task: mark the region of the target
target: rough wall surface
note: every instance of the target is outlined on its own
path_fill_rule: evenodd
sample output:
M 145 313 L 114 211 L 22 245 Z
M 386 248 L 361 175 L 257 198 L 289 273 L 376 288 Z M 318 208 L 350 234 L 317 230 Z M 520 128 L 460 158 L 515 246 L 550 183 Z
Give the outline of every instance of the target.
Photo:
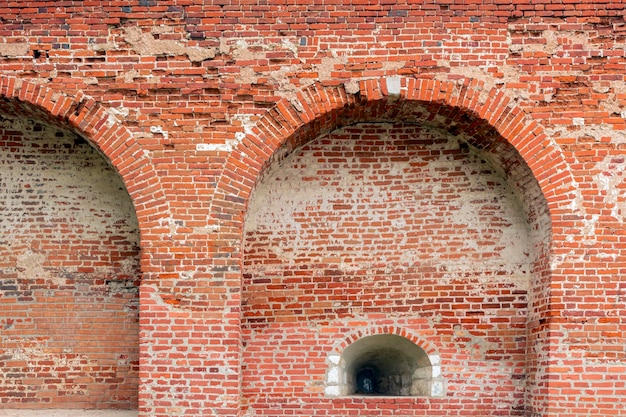
M 624 190 L 626 107 L 626 4 L 621 1 L 279 1 L 189 0 L 0 2 L 1 239 L 0 243 L 1 407 L 138 407 L 141 416 L 196 415 L 431 415 L 626 416 L 626 333 Z M 361 337 L 377 334 L 399 334 L 439 359 L 445 390 L 433 397 L 329 397 L 325 391 L 331 359 Z M 77 332 L 50 325 L 52 316 L 73 324 Z
M 5 407 L 127 408 L 136 406 L 138 370 L 138 319 L 139 239 L 136 219 L 131 202 L 118 175 L 92 147 L 76 134 L 48 126 L 32 119 L 2 119 L 0 130 L 1 231 L 2 302 L 0 306 L 2 333 L 0 344 L 0 362 L 3 372 L 0 384 L 0 404 Z
M 527 218 L 517 197 L 497 171 L 468 144 L 446 134 L 417 126 L 374 124 L 339 129 L 308 144 L 271 169 L 257 186 L 247 212 L 244 240 L 243 320 L 244 340 L 243 395 L 258 407 L 269 407 L 278 402 L 288 404 L 303 400 L 315 405 L 331 355 L 345 333 L 376 324 L 388 324 L 414 332 L 435 346 L 442 362 L 447 394 L 424 405 L 422 397 L 405 403 L 417 409 L 446 408 L 466 397 L 477 401 L 464 407 L 465 411 L 502 415 L 524 415 L 526 332 L 528 292 L 533 280 L 535 252 Z M 312 408 L 323 416 L 329 406 L 347 413 L 353 401 L 326 400 Z

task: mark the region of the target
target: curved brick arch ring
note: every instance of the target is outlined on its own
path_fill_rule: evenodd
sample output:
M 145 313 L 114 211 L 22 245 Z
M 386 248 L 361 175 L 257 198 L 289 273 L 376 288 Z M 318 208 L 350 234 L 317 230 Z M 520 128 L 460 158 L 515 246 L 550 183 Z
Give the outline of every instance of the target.
M 477 136 L 487 128 L 494 130 L 519 153 L 535 177 L 546 200 L 553 221 L 556 212 L 569 210 L 566 206 L 573 196 L 567 196 L 574 188 L 574 181 L 560 148 L 553 143 L 538 123 L 530 119 L 503 91 L 496 89 L 487 90 L 479 81 L 464 79 L 456 82 L 421 79 L 391 77 L 385 79 L 361 81 L 354 94 L 348 93 L 344 86 L 325 87 L 319 84 L 312 85 L 299 93 L 295 99 L 290 100 L 283 99 L 262 117 L 230 155 L 224 168 L 224 172 L 217 186 L 214 203 L 219 205 L 221 200 L 230 208 L 243 213 L 253 188 L 265 168 L 273 160 L 282 156 L 279 150 L 289 152 L 304 142 L 349 123 L 375 121 L 402 121 L 401 107 L 417 104 L 435 111 L 426 122 L 432 122 L 433 116 L 457 120 L 472 119 L 463 126 L 464 131 Z
M 156 171 L 129 130 L 125 127 L 92 98 L 80 93 L 74 97 L 67 96 L 44 86 L 11 77 L 1 76 L 0 81 L 0 97 L 4 102 L 4 107 L 11 106 L 16 114 L 25 114 L 40 118 L 44 121 L 60 127 L 70 127 L 96 147 L 108 160 L 121 176 L 135 208 L 140 230 L 149 230 L 149 224 L 154 222 L 165 213 L 169 211 L 167 202 L 159 180 Z
M 410 355 L 414 356 L 416 348 L 419 356 L 426 355 L 429 363 L 428 371 L 431 375 L 427 375 L 430 385 L 427 392 L 423 392 L 423 395 L 434 396 L 441 396 L 444 392 L 444 385 L 441 379 L 441 361 L 439 353 L 434 345 L 419 335 L 398 324 L 394 325 L 376 325 L 358 328 L 343 336 L 334 344 L 333 349 L 328 355 L 326 361 L 328 365 L 325 380 L 325 395 L 332 397 L 346 395 L 345 378 L 345 367 L 356 358 L 352 355 L 347 353 L 347 348 L 372 336 L 399 336 L 409 341 L 412 346 Z M 427 376 L 422 374 L 422 378 Z M 362 351 L 359 356 L 363 355 Z
M 439 353 L 435 345 L 424 338 L 417 332 L 415 332 L 400 324 L 392 325 L 375 325 L 356 328 L 352 331 L 344 335 L 344 337 L 338 339 L 333 346 L 333 352 L 340 354 L 350 345 L 359 340 L 370 336 L 381 335 L 391 335 L 400 336 L 410 341 L 423 350 L 427 355 L 438 355 Z

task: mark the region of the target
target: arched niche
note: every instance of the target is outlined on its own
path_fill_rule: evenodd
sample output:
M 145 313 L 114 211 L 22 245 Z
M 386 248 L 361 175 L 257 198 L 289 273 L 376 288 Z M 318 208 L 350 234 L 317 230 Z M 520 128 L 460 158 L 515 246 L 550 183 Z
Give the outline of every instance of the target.
M 439 355 L 429 355 L 420 347 L 411 341 L 401 336 L 390 334 L 380 334 L 363 337 L 346 347 L 341 356 L 331 356 L 329 360 L 330 366 L 327 373 L 326 388 L 326 395 L 331 396 L 377 395 L 384 396 L 438 396 L 443 394 L 443 385 L 440 379 L 441 372 Z
M 251 401 L 271 401 L 294 380 L 290 339 L 277 349 L 286 351 L 285 360 L 275 357 L 281 329 L 307 324 L 307 330 L 330 323 L 380 316 L 426 320 L 445 362 L 458 359 L 470 365 L 431 383 L 430 395 L 443 395 L 443 381 L 448 392 L 478 391 L 491 396 L 486 380 L 497 381 L 498 395 L 509 396 L 511 408 L 518 408 L 535 393 L 536 375 L 543 359 L 539 350 L 526 350 L 543 342 L 537 327 L 548 308 L 550 287 L 551 225 L 550 204 L 570 177 L 549 179 L 553 172 L 567 172 L 565 161 L 536 124 L 528 119 L 497 90 L 484 94 L 470 86 L 406 79 L 395 96 L 375 83 L 362 83 L 359 95 L 348 94 L 344 91 L 312 87 L 304 112 L 280 105 L 259 122 L 239 151 L 232 153 L 215 201 L 238 185 L 245 218 L 242 249 L 243 271 L 242 290 L 244 386 L 261 387 L 262 396 L 244 391 Z M 341 355 L 328 356 L 331 367 L 319 366 L 319 355 L 298 351 L 298 361 L 316 369 L 326 369 L 324 392 L 327 396 L 345 396 L 358 391 L 347 382 L 349 377 L 357 381 L 357 373 L 350 374 Z M 250 168 L 244 181 L 228 174 L 243 163 Z M 363 376 L 375 377 L 376 367 L 366 361 L 359 368 Z M 310 332 L 317 345 L 329 332 Z M 470 373 L 482 366 L 480 382 Z M 274 368 L 255 366 L 264 361 L 277 364 Z M 401 194 L 385 193 L 386 185 Z M 405 162 L 409 167 L 396 175 Z M 330 110 L 321 103 L 334 103 Z M 398 216 L 400 210 L 406 210 L 407 216 Z M 322 100 L 330 95 L 338 100 Z M 439 366 L 439 358 L 430 365 Z
M 133 203 L 122 177 L 100 150 L 67 123 L 53 118 L 42 109 L 24 102 L 4 100 L 0 106 L 0 266 L 2 272 L 0 322 L 3 330 L 0 339 L 0 367 L 5 371 L 0 382 L 0 395 L 4 408 L 31 408 L 136 409 L 138 400 L 139 360 L 139 282 L 141 277 L 139 224 Z

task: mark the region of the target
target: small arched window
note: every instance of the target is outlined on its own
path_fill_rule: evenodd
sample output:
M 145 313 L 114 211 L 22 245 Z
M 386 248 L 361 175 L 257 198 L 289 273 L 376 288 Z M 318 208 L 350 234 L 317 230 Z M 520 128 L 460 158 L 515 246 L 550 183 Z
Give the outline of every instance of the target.
M 332 396 L 369 395 L 396 396 L 437 396 L 443 394 L 443 386 L 439 378 L 440 374 L 439 355 L 428 355 L 423 349 L 404 337 L 390 334 L 383 334 L 364 337 L 356 341 L 346 348 L 341 356 L 333 355 L 328 358 L 331 366 L 327 374 L 326 389 L 326 394 Z

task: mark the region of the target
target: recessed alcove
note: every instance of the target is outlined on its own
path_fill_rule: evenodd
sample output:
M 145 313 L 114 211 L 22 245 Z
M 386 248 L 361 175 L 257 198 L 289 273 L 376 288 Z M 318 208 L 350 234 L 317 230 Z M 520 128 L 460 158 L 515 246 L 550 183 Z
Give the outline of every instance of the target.
M 139 227 L 133 204 L 121 178 L 104 157 L 81 136 L 67 127 L 29 113 L 12 114 L 0 105 L 0 300 L 0 369 L 4 370 L 0 383 L 0 402 L 12 417 L 21 415 L 11 408 L 31 408 L 32 415 L 67 416 L 73 414 L 63 409 L 131 410 L 137 408 L 139 360 L 139 292 L 140 270 Z
M 330 365 L 327 373 L 326 384 L 326 395 L 333 396 L 375 395 L 384 396 L 438 396 L 443 394 L 443 385 L 440 379 L 440 360 L 438 355 L 429 355 L 420 347 L 411 341 L 401 336 L 389 334 L 382 334 L 364 337 L 347 346 L 341 355 L 331 355 L 328 361 Z

